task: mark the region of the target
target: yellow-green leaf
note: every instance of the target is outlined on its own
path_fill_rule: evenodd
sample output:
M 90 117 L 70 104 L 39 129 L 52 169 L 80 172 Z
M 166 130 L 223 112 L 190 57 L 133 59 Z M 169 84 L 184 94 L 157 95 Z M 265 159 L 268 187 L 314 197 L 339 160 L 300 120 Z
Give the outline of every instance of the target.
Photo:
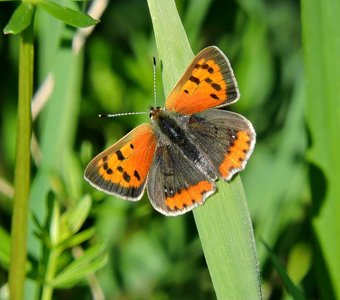
M 8 23 L 3 30 L 4 34 L 17 34 L 21 32 L 29 26 L 32 21 L 35 9 L 35 7 L 33 4 L 26 2 L 22 2 L 19 6 L 14 12 L 11 17 Z

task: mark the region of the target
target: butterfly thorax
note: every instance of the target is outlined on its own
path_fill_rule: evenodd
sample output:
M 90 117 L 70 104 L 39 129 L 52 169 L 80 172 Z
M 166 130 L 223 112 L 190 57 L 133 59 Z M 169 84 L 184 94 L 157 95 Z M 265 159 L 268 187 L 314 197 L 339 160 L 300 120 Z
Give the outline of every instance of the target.
M 150 115 L 153 125 L 157 132 L 162 134 L 166 136 L 171 142 L 180 146 L 188 142 L 184 129 L 179 125 L 180 117 L 173 113 L 167 111 L 159 107 L 154 108 L 150 107 Z
M 159 107 L 154 108 L 150 106 L 150 118 L 151 118 L 153 127 L 158 136 L 158 145 L 164 147 L 178 147 L 185 157 L 196 164 L 201 170 L 211 178 L 215 179 L 216 176 L 213 173 L 211 166 L 204 159 L 201 153 L 200 149 L 198 149 L 194 141 L 192 136 L 188 135 L 186 128 L 186 125 L 189 121 L 191 117 L 190 115 L 182 115 L 172 112 L 166 110 Z

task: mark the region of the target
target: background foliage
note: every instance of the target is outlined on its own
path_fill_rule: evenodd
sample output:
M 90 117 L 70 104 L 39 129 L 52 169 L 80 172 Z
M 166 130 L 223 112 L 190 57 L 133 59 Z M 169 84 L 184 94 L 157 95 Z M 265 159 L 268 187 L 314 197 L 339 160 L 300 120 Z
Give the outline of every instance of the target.
M 73 299 L 76 294 L 80 300 L 92 297 L 112 299 L 210 299 L 215 297 L 192 214 L 177 218 L 165 218 L 154 211 L 145 196 L 139 203 L 128 203 L 105 195 L 89 186 L 82 178 L 85 164 L 97 153 L 114 142 L 139 123 L 147 121 L 147 115 L 124 117 L 108 120 L 97 118 L 98 113 L 107 112 L 145 111 L 153 101 L 152 56 L 157 55 L 147 3 L 139 0 L 110 2 L 80 56 L 75 57 L 70 50 L 70 42 L 75 30 L 50 17 L 44 11 L 37 11 L 35 28 L 36 36 L 36 65 L 35 92 L 52 70 L 55 75 L 52 95 L 33 124 L 34 133 L 38 146 L 33 148 L 30 229 L 28 245 L 31 261 L 43 264 L 39 257 L 47 249 L 35 235 L 35 230 L 42 240 L 47 227 L 52 236 L 70 214 L 79 218 L 85 222 L 71 222 L 73 234 L 79 230 L 88 234 L 81 247 L 61 251 L 57 269 L 69 265 L 77 253 L 96 246 L 100 254 L 109 256 L 109 262 L 94 274 L 65 283 L 62 276 L 56 284 L 55 298 Z M 320 51 L 327 59 L 316 62 L 317 67 L 324 67 L 326 75 L 332 67 L 332 62 L 340 61 L 334 52 L 338 45 L 334 41 L 334 48 L 318 49 L 319 43 L 311 43 L 310 19 L 320 20 L 323 30 L 314 33 L 324 38 L 326 43 L 339 33 L 327 30 L 339 12 L 337 4 L 317 7 L 312 0 L 301 7 L 297 1 L 290 0 L 260 1 L 185 0 L 175 1 L 195 54 L 206 45 L 217 45 L 227 54 L 234 68 L 241 92 L 241 100 L 230 108 L 241 113 L 253 122 L 258 134 L 258 141 L 253 155 L 242 177 L 255 230 L 255 235 L 262 274 L 264 299 L 285 299 L 290 297 L 277 271 L 279 265 L 283 266 L 283 273 L 302 290 L 306 298 L 329 299 L 340 297 L 339 272 L 331 268 L 339 264 L 338 253 L 331 247 L 340 226 L 338 219 L 332 222 L 333 231 L 325 235 L 321 212 L 323 205 L 334 202 L 339 195 L 334 190 L 330 197 L 327 189 L 339 173 L 338 166 L 317 161 L 319 156 L 328 157 L 330 148 L 340 141 L 336 123 L 315 123 L 315 103 L 310 88 L 313 59 L 309 51 Z M 16 108 L 18 67 L 17 37 L 0 35 L 0 116 L 0 237 L 1 241 L 0 250 L 0 297 L 4 297 L 4 286 L 7 280 L 6 248 L 8 244 L 12 206 L 12 186 L 15 161 Z M 4 28 L 17 3 L 1 3 L 0 16 L 0 27 Z M 329 138 L 335 143 L 329 147 L 317 147 L 321 129 L 334 134 Z M 160 69 L 157 78 L 157 101 L 161 106 L 164 101 Z M 34 281 L 27 280 L 26 297 L 37 294 Z M 327 109 L 339 117 L 339 105 Z M 332 78 L 323 77 L 326 91 Z M 339 205 L 333 205 L 333 214 L 339 213 Z M 261 241 L 262 239 L 273 251 L 269 252 Z M 105 255 L 102 244 L 103 240 L 107 241 Z M 301 9 L 303 9 L 303 32 L 302 36 Z M 334 173 L 324 170 L 328 166 Z M 81 217 L 75 213 L 83 210 Z

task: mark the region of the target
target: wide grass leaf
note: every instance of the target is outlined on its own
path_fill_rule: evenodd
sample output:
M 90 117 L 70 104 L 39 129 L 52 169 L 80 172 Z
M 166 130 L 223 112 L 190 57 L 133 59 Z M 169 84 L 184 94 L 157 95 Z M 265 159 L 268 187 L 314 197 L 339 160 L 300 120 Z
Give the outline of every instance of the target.
M 215 291 L 218 299 L 261 299 L 261 293 L 259 273 L 252 227 L 240 178 L 236 177 L 230 185 L 224 182 L 218 182 L 218 193 L 208 199 L 206 204 L 194 210 L 195 219 Z M 158 52 L 163 66 L 163 83 L 166 96 L 183 73 L 185 69 L 194 57 L 185 32 L 173 1 L 157 0 L 158 1 L 149 0 L 148 4 L 153 24 Z
M 340 173 L 340 162 L 339 158 L 340 140 L 339 122 L 340 118 L 340 40 L 339 36 L 340 20 L 340 2 L 336 0 L 327 0 L 323 1 L 313 0 L 303 0 L 302 5 L 302 18 L 304 57 L 306 76 L 306 117 L 311 139 L 311 147 L 309 155 L 311 163 L 311 183 L 313 207 L 313 225 L 322 254 L 328 275 L 324 271 L 324 267 L 318 266 L 317 271 L 320 280 L 320 289 L 322 285 L 321 280 L 333 286 L 335 297 L 340 299 L 340 261 L 339 257 L 340 249 L 340 187 L 339 183 Z M 330 288 L 324 289 L 323 299 L 330 299 Z

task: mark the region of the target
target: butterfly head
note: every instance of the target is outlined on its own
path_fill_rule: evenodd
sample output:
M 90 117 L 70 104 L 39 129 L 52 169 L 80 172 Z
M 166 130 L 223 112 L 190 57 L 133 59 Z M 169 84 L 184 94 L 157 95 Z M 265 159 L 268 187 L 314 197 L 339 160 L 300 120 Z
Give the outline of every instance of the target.
M 159 115 L 163 110 L 163 108 L 159 107 L 154 107 L 150 105 L 149 108 L 149 116 L 151 120 L 155 120 L 158 119 Z

